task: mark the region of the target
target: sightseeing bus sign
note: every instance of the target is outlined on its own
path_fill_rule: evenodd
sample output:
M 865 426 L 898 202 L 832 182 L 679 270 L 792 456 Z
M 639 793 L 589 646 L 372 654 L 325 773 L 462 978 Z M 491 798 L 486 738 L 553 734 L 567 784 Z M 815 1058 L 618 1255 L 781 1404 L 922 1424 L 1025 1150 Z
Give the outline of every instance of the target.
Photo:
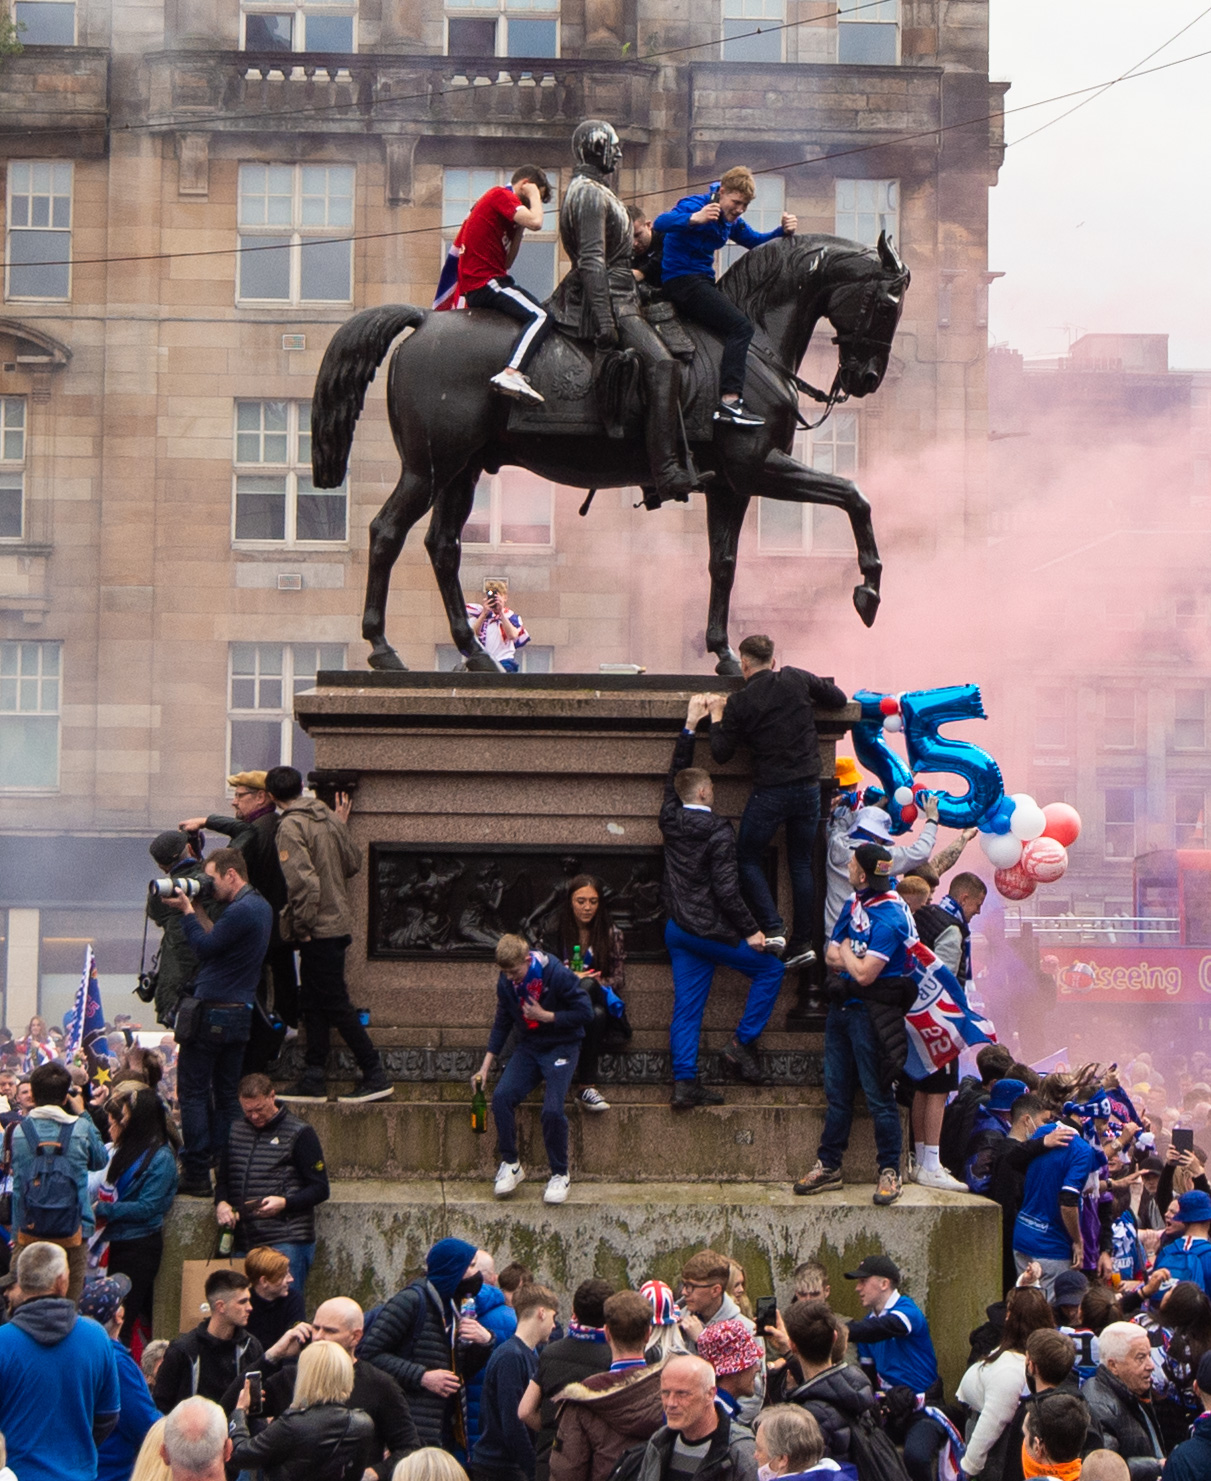
M 1152 947 L 1140 946 L 1102 947 L 1082 946 L 1043 948 L 1039 967 L 1056 981 L 1057 999 L 1084 1000 L 1093 1004 L 1211 1003 L 1211 949 L 1184 947 Z

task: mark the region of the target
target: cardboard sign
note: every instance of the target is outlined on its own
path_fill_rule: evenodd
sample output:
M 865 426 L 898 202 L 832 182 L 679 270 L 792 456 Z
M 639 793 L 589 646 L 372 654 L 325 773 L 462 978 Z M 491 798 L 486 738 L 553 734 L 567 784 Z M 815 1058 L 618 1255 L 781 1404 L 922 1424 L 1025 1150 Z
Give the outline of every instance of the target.
M 235 1269 L 243 1271 L 243 1259 L 227 1258 L 209 1260 L 184 1260 L 182 1267 L 181 1297 L 179 1320 L 179 1332 L 185 1332 L 194 1329 L 206 1314 L 201 1309 L 205 1303 L 205 1283 L 210 1273 L 217 1269 Z

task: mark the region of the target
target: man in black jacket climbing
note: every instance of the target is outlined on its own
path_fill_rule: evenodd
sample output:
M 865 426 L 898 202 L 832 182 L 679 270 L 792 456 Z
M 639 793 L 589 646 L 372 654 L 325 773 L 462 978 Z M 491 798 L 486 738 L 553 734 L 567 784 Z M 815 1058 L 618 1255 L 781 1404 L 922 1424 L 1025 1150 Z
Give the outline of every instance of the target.
M 820 754 L 814 708 L 839 709 L 848 702 L 845 693 L 830 680 L 793 667 L 774 668 L 774 642 L 765 634 L 743 638 L 738 650 L 746 687 L 728 696 L 712 695 L 710 743 L 714 762 L 727 763 L 741 745 L 750 748 L 754 787 L 741 818 L 737 851 L 743 893 L 766 937 L 765 948 L 785 957 L 787 968 L 806 965 L 816 956 L 811 947 L 815 906 L 813 858 L 820 819 Z M 786 853 L 792 893 L 793 915 L 789 946 L 764 866 L 766 853 L 780 826 L 785 826 Z
M 659 821 L 664 841 L 664 897 L 668 918 L 664 937 L 672 960 L 674 1001 L 670 1040 L 675 1088 L 671 1104 L 675 1110 L 722 1102 L 722 1097 L 706 1089 L 698 1079 L 698 1048 L 702 1018 L 717 965 L 729 966 L 749 977 L 752 983 L 741 1020 L 723 1058 L 732 1070 L 752 1084 L 766 1081 L 753 1048 L 772 1013 L 785 971 L 782 961 L 762 950 L 766 939 L 740 893 L 735 837 L 730 821 L 713 813 L 714 791 L 710 773 L 693 766 L 695 729 L 710 710 L 707 695 L 691 697 L 684 728 L 675 745 Z
M 422 1446 L 465 1448 L 466 1438 L 462 1380 L 477 1372 L 489 1359 L 493 1338 L 474 1318 L 457 1316 L 462 1299 L 477 1293 L 483 1276 L 473 1268 L 477 1247 L 459 1239 L 445 1238 L 430 1248 L 426 1260 L 426 1276 L 408 1284 L 384 1305 L 363 1340 L 357 1356 L 392 1376 L 404 1391 Z M 458 1372 L 452 1365 L 457 1351 Z

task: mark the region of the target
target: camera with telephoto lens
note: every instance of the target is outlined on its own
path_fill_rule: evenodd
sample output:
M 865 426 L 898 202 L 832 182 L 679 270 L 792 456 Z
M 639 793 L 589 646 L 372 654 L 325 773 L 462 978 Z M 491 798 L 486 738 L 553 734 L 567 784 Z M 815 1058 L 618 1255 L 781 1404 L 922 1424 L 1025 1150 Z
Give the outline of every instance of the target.
M 178 893 L 190 899 L 196 899 L 201 895 L 203 887 L 201 882 L 188 876 L 179 878 L 166 877 L 153 880 L 149 883 L 149 894 L 163 899 L 167 899 Z

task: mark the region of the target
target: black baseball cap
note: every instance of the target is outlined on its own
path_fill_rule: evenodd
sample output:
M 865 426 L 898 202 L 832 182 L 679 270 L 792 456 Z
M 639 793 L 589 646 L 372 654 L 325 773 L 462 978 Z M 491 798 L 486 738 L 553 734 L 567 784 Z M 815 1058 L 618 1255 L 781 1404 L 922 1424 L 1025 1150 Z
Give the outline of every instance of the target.
M 875 843 L 862 843 L 854 852 L 854 856 L 868 880 L 889 880 L 891 874 L 892 856 L 890 851 Z
M 864 1257 L 855 1271 L 844 1273 L 847 1280 L 856 1280 L 874 1276 L 886 1278 L 898 1287 L 901 1279 L 900 1270 L 887 1255 L 869 1255 Z

